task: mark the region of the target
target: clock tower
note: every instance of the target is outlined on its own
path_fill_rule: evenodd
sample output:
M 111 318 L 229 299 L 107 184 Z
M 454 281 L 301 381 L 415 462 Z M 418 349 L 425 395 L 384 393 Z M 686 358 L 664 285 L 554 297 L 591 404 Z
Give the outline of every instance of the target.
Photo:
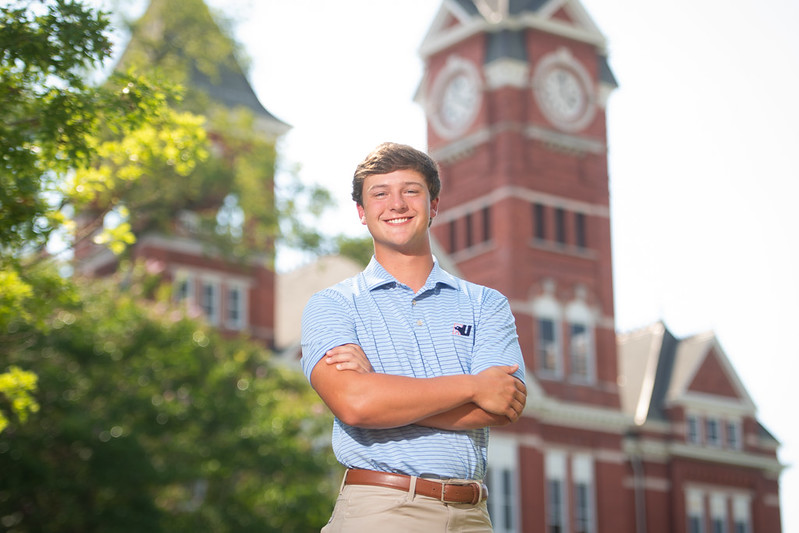
M 527 367 L 545 397 L 564 404 L 588 404 L 617 410 L 619 404 L 613 302 L 605 109 L 606 98 L 616 84 L 606 61 L 604 39 L 578 0 L 521 1 L 447 0 L 442 5 L 420 49 L 427 68 L 417 98 L 427 112 L 429 152 L 441 165 L 443 197 L 432 231 L 441 248 L 447 252 L 465 278 L 499 289 L 511 302 Z
M 614 321 L 605 109 L 607 96 L 617 86 L 606 60 L 604 38 L 578 0 L 444 0 L 419 50 L 426 68 L 416 98 L 427 114 L 428 151 L 441 167 L 442 199 L 431 230 L 437 243 L 464 278 L 497 289 L 509 298 L 527 370 L 528 400 L 524 415 L 516 424 L 492 430 L 487 484 L 493 488 L 489 504 L 497 531 L 583 531 L 574 515 L 583 516 L 600 531 L 628 531 L 632 499 L 621 488 L 630 474 L 624 458 L 624 436 L 629 424 L 621 409 Z

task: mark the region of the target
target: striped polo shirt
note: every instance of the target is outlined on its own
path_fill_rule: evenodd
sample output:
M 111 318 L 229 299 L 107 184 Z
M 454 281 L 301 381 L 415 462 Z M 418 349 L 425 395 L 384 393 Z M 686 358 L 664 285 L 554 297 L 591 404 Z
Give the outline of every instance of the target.
M 524 379 L 523 361 L 513 317 L 506 298 L 495 290 L 461 280 L 442 270 L 436 261 L 425 284 L 417 293 L 391 276 L 373 257 L 366 269 L 356 276 L 315 294 L 306 305 L 302 319 L 302 364 L 304 373 L 309 380 L 313 369 L 330 349 L 348 343 L 361 345 L 375 372 L 419 378 L 461 374 L 476 374 L 492 366 L 519 364 L 518 378 Z M 412 425 L 388 429 L 369 429 L 350 426 L 335 418 L 332 443 L 336 457 L 344 466 L 420 476 L 468 479 L 482 479 L 485 475 L 488 438 L 488 428 L 460 431 L 451 431 Z

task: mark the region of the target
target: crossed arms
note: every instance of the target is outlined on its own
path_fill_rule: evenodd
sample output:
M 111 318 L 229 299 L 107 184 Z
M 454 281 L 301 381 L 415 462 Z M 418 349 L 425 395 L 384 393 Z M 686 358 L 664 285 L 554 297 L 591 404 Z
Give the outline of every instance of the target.
M 518 369 L 518 365 L 491 367 L 475 375 L 464 374 L 429 378 L 413 378 L 374 372 L 361 347 L 354 344 L 346 344 L 329 350 L 313 369 L 310 382 L 321 398 L 341 421 L 352 426 L 376 429 L 396 427 L 413 424 L 448 430 L 461 430 L 504 425 L 518 420 L 526 401 L 526 389 L 523 383 L 512 375 Z

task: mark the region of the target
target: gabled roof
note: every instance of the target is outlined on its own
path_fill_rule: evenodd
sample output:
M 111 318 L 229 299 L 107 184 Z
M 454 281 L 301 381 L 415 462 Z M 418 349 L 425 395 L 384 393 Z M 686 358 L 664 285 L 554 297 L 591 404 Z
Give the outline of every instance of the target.
M 144 40 L 148 41 L 148 46 L 153 47 L 153 43 L 163 43 L 165 54 L 174 53 L 189 65 L 188 80 L 183 83 L 188 90 L 199 90 L 207 94 L 210 99 L 232 110 L 243 108 L 252 112 L 263 130 L 274 137 L 285 134 L 291 127 L 273 115 L 260 102 L 234 53 L 235 45 L 222 31 L 203 0 L 191 0 L 191 5 L 187 5 L 187 0 L 151 0 L 146 11 L 137 24 L 119 64 L 124 69 L 127 65 L 129 51 Z M 203 39 L 212 42 L 228 42 L 230 52 L 216 58 L 206 50 L 174 49 L 184 43 L 197 43 L 197 34 L 204 34 Z M 167 16 L 174 17 L 177 5 L 193 10 L 192 15 L 185 20 L 165 22 Z M 201 20 L 211 22 L 198 27 Z M 204 35 L 210 31 L 215 35 Z
M 462 39 L 479 32 L 519 31 L 528 28 L 535 28 L 553 33 L 566 35 L 572 38 L 594 44 L 603 56 L 607 41 L 579 0 L 575 0 L 444 0 L 420 46 L 420 54 L 425 57 Z
M 646 328 L 618 336 L 618 349 L 622 408 L 634 417 L 636 424 L 642 424 L 649 420 L 666 420 L 668 408 L 674 406 L 712 411 L 717 410 L 730 410 L 755 417 L 755 405 L 713 333 L 707 332 L 680 340 L 670 333 L 661 321 Z

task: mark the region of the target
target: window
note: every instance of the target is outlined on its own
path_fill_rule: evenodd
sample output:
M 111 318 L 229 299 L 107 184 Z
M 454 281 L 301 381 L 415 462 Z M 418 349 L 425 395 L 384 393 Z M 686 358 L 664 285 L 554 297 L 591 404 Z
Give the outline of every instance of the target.
M 560 373 L 560 362 L 559 351 L 556 332 L 556 325 L 554 320 L 550 318 L 539 318 L 537 321 L 537 330 L 538 336 L 537 349 L 539 365 L 542 371 L 558 374 Z
M 568 324 L 568 346 L 569 366 L 568 373 L 570 377 L 579 382 L 595 382 L 595 357 L 593 344 L 594 320 L 594 312 L 585 304 L 586 292 L 583 287 L 577 287 L 575 299 L 566 306 L 565 317 Z
M 518 491 L 515 474 L 518 470 L 518 454 L 517 445 L 514 440 L 498 435 L 492 435 L 488 455 L 488 470 L 486 474 L 486 483 L 489 488 L 490 496 L 487 501 L 489 512 L 495 533 L 514 533 L 518 531 L 516 510 L 519 504 L 517 500 Z
M 750 505 L 749 498 L 745 496 L 734 496 L 732 500 L 733 533 L 751 533 L 750 522 Z
M 533 207 L 534 233 L 535 238 L 539 240 L 546 240 L 545 212 L 544 205 L 540 204 L 534 204 Z
M 549 533 L 565 533 L 567 530 L 565 489 L 566 473 L 566 458 L 564 454 L 557 452 L 548 452 L 545 457 L 546 483 L 546 531 Z
M 192 277 L 187 274 L 177 274 L 174 289 L 174 299 L 178 302 L 186 302 L 190 304 L 194 301 L 194 283 Z
M 580 323 L 573 323 L 569 325 L 569 332 L 570 370 L 572 376 L 583 379 L 589 379 L 591 375 L 590 362 L 590 332 L 586 324 Z
M 720 430 L 720 426 L 718 418 L 708 417 L 705 422 L 706 442 L 708 446 L 718 447 L 721 445 Z
M 700 491 L 690 490 L 686 492 L 687 523 L 687 533 L 704 533 L 704 514 L 703 495 Z
M 219 307 L 218 284 L 212 281 L 204 280 L 201 287 L 201 297 L 200 306 L 207 320 L 214 325 L 218 325 L 219 321 Z
M 711 531 L 711 533 L 727 533 L 727 520 L 726 497 L 721 494 L 712 494 L 710 498 Z
M 456 220 L 452 220 L 449 224 L 449 249 L 451 253 L 457 251 L 457 241 Z
M 741 429 L 740 421 L 734 420 L 728 420 L 726 423 L 725 438 L 726 436 L 726 447 L 733 450 L 740 450 L 742 446 Z
M 563 208 L 557 208 L 555 211 L 555 218 L 556 242 L 560 244 L 566 244 L 566 235 L 565 216 L 566 214 Z
M 467 248 L 472 246 L 474 244 L 473 237 L 473 222 L 471 213 L 467 213 L 465 216 L 466 232 L 465 236 L 466 238 L 466 243 L 465 245 Z
M 692 414 L 688 414 L 686 420 L 686 441 L 691 444 L 701 444 L 700 423 L 699 416 Z
M 593 489 L 593 463 L 591 457 L 586 455 L 576 455 L 573 459 L 572 469 L 574 493 L 574 533 L 590 533 L 594 532 Z
M 544 280 L 542 284 L 544 293 L 533 302 L 532 311 L 535 318 L 533 326 L 536 366 L 543 376 L 550 378 L 559 378 L 563 376 L 562 345 L 560 325 L 563 320 L 561 306 L 553 296 L 556 287 L 552 280 Z
M 586 230 L 585 215 L 582 213 L 575 213 L 575 243 L 577 247 L 582 248 L 586 248 Z
M 488 242 L 491 238 L 491 230 L 490 207 L 488 206 L 482 209 L 483 242 Z
M 232 285 L 227 288 L 226 315 L 225 324 L 229 329 L 238 330 L 244 329 L 246 322 L 246 290 L 240 286 Z

